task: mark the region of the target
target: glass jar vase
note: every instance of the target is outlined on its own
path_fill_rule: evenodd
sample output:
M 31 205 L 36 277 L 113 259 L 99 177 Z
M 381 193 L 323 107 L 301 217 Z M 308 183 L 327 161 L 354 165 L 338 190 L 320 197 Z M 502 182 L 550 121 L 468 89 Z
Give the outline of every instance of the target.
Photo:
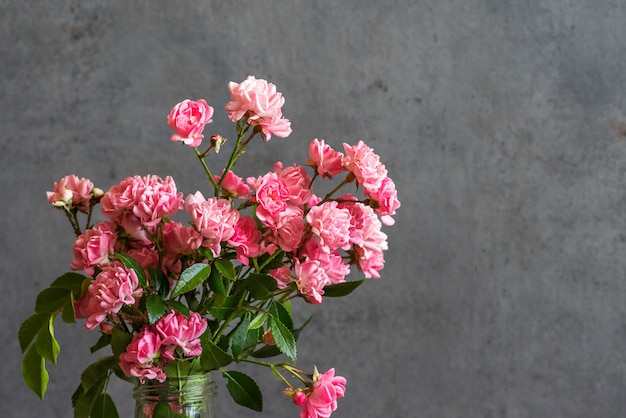
M 215 418 L 214 401 L 217 391 L 211 372 L 206 374 L 166 379 L 163 383 L 156 381 L 146 381 L 143 385 L 137 380 L 134 387 L 133 396 L 136 402 L 135 411 L 135 418 Z

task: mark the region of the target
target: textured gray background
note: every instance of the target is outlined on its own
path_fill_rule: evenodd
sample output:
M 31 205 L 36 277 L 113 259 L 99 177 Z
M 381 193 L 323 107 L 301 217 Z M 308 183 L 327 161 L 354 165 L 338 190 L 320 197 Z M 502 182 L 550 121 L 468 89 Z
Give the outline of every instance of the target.
M 249 73 L 275 83 L 287 99 L 284 111 L 295 131 L 289 139 L 254 144 L 240 174 L 253 175 L 270 169 L 273 161 L 302 162 L 311 138 L 324 138 L 333 145 L 365 139 L 381 156 L 397 185 L 402 203 L 395 228 L 387 228 L 390 246 L 382 279 L 369 282 L 350 297 L 299 310 L 301 317 L 314 311 L 315 319 L 301 339 L 299 366 L 333 368 L 348 378 L 347 393 L 334 417 L 498 418 L 619 417 L 626 416 L 626 314 L 624 182 L 626 162 L 626 4 L 621 0 L 483 0 L 209 1 L 0 0 L 0 168 L 0 242 L 2 290 L 0 294 L 0 417 L 71 417 L 70 398 L 83 368 L 93 360 L 87 349 L 97 336 L 59 322 L 57 334 L 62 346 L 59 367 L 50 367 L 51 381 L 46 401 L 41 403 L 22 383 L 16 334 L 20 322 L 32 312 L 35 295 L 69 266 L 73 236 L 62 215 L 49 208 L 44 196 L 54 181 L 71 172 L 89 178 L 104 189 L 131 174 L 172 175 L 185 194 L 207 187 L 189 149 L 171 144 L 165 118 L 172 105 L 184 98 L 206 98 L 217 110 L 210 131 L 230 135 L 232 127 L 222 109 L 228 98 L 227 81 L 242 81 Z M 251 370 L 262 386 L 266 404 L 263 416 L 233 406 L 220 377 L 219 417 L 296 417 L 299 409 L 281 398 L 281 385 L 266 370 Z M 111 387 L 123 417 L 132 416 L 127 384 Z

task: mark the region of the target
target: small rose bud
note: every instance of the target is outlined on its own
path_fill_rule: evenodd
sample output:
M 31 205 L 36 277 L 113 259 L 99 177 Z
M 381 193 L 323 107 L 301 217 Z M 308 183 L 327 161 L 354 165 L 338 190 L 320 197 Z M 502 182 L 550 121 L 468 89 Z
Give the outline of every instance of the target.
M 293 400 L 294 404 L 299 405 L 304 405 L 306 402 L 307 398 L 306 394 L 302 391 L 296 391 L 293 396 Z
M 102 189 L 98 188 L 93 188 L 92 193 L 93 197 L 96 198 L 100 198 L 104 195 L 104 191 Z
M 275 345 L 275 340 L 274 340 L 272 335 L 271 330 L 268 330 L 264 333 L 263 338 L 263 342 L 267 345 Z

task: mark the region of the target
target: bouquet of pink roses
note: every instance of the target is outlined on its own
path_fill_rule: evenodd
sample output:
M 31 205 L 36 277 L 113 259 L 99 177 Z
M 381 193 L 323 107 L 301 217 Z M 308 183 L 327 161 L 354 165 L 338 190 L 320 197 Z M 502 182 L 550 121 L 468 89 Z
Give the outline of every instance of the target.
M 257 134 L 265 142 L 274 136 L 284 138 L 291 133 L 290 123 L 282 114 L 284 99 L 272 83 L 249 76 L 243 83 L 228 83 L 232 99 L 224 106 L 236 129 L 236 140 L 225 168 L 215 174 L 205 160 L 224 145 L 226 137 L 211 135 L 205 150 L 201 152 L 204 126 L 212 122 L 213 108 L 203 100 L 185 100 L 174 107 L 166 120 L 174 132 L 171 140 L 191 146 L 204 170 L 213 193 L 209 198 L 199 192 L 183 197 L 172 178 L 152 175 L 128 177 L 104 192 L 87 179 L 69 175 L 58 181 L 47 200 L 67 216 L 77 237 L 73 247 L 72 271 L 60 276 L 38 295 L 34 314 L 24 321 L 18 333 L 23 357 L 23 377 L 30 388 L 43 399 L 48 384 L 46 361 L 56 364 L 60 348 L 53 332 L 57 315 L 69 324 L 84 318 L 86 330 L 99 329 L 100 336 L 91 353 L 109 346 L 112 352 L 86 368 L 72 400 L 76 417 L 117 416 L 115 405 L 106 391 L 108 379 L 114 374 L 127 380 L 154 381 L 218 371 L 226 378 L 228 390 L 236 403 L 260 411 L 263 403 L 259 387 L 247 374 L 225 368 L 232 363 L 247 362 L 267 367 L 287 385 L 284 394 L 302 407 L 300 417 L 328 417 L 337 407 L 336 399 L 344 395 L 346 380 L 330 371 L 308 373 L 295 368 L 297 337 L 304 326 L 294 327 L 290 300 L 299 297 L 312 304 L 321 304 L 324 297 L 346 296 L 365 280 L 345 280 L 353 265 L 366 278 L 379 278 L 388 241 L 381 225 L 392 225 L 396 209 L 400 206 L 394 184 L 376 153 L 361 141 L 354 145 L 344 144 L 342 153 L 333 149 L 322 140 L 314 139 L 309 145 L 306 165 L 285 166 L 278 161 L 269 173 L 243 180 L 232 169 Z M 336 181 L 329 193 L 318 197 L 312 186 L 322 180 Z M 98 204 L 106 220 L 92 225 L 92 215 Z M 287 359 L 273 364 L 265 359 L 282 354 Z M 188 223 L 173 220 L 185 211 Z M 285 374 L 299 383 L 293 385 Z M 81 216 L 87 219 L 81 228 Z

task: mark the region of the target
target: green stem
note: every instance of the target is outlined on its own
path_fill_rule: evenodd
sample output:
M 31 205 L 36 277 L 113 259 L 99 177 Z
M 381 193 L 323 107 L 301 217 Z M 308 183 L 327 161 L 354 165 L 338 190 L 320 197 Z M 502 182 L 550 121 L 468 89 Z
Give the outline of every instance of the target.
M 215 195 L 218 196 L 220 187 L 215 181 L 214 177 L 209 168 L 204 160 L 204 155 L 199 151 L 197 147 L 194 147 L 194 150 L 206 173 L 210 182 L 213 186 L 215 191 Z

